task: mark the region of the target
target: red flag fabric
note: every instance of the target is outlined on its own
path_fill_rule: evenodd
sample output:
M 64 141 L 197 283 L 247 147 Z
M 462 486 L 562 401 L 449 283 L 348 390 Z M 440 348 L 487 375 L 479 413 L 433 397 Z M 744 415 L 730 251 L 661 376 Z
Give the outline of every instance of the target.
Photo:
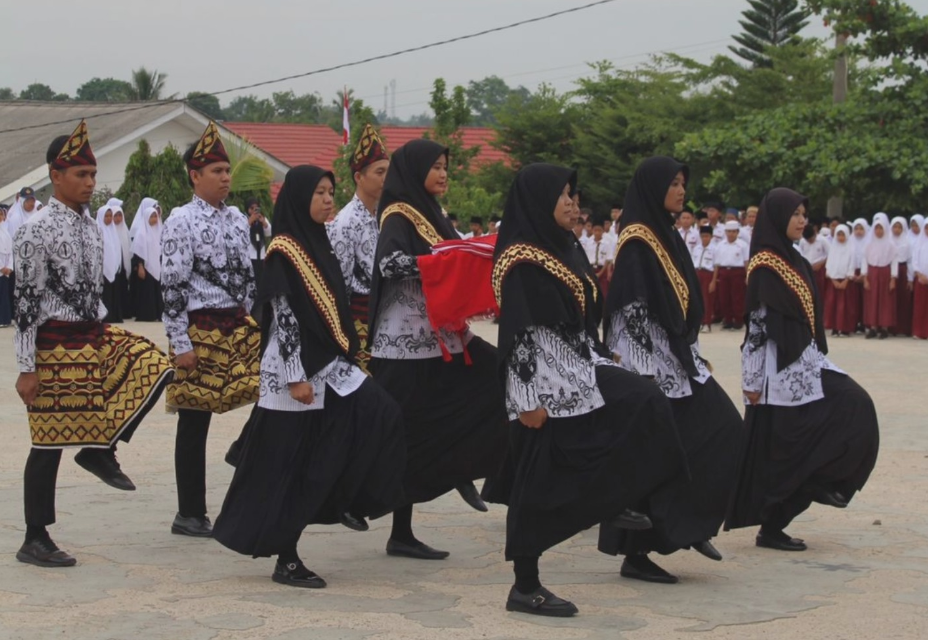
M 349 108 L 349 99 L 346 87 L 343 92 L 343 145 L 348 145 L 350 141 L 350 131 Z
M 466 329 L 468 319 L 478 316 L 499 315 L 499 309 L 493 291 L 491 281 L 493 265 L 493 256 L 497 234 L 471 239 L 445 241 L 432 246 L 432 254 L 417 257 L 429 321 L 434 330 L 444 329 L 449 331 L 460 332 Z

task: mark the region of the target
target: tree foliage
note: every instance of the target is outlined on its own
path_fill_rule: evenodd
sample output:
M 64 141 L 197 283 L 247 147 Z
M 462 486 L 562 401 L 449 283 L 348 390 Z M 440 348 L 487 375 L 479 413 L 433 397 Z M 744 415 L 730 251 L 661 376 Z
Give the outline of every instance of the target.
M 65 101 L 70 99 L 67 94 L 56 93 L 49 85 L 41 83 L 33 83 L 19 93 L 19 100 L 52 101 Z
M 799 0 L 748 0 L 749 8 L 743 11 L 742 18 L 739 23 L 744 31 L 732 37 L 740 46 L 730 46 L 729 49 L 739 57 L 750 63 L 755 67 L 768 67 L 772 64 L 768 54 L 768 49 L 786 45 L 793 41 L 804 27 L 808 25 L 809 12 L 800 6 Z
M 191 92 L 187 94 L 185 99 L 187 103 L 214 120 L 224 120 L 224 113 L 219 100 L 216 96 L 202 92 Z
M 77 90 L 75 99 L 81 101 L 104 102 L 118 102 L 127 101 L 132 98 L 134 91 L 133 86 L 128 82 L 112 78 L 107 78 L 103 79 L 96 77 L 81 85 Z
M 181 155 L 175 147 L 169 145 L 156 155 L 152 155 L 149 143 L 143 139 L 139 142 L 137 149 L 130 157 L 126 167 L 124 181 L 115 196 L 123 200 L 127 221 L 130 225 L 142 198 L 151 197 L 157 200 L 165 214 L 169 213 L 172 209 L 189 201 L 193 193 L 186 179 L 187 172 Z
M 167 78 L 167 74 L 154 70 L 149 71 L 144 66 L 132 71 L 131 78 L 132 92 L 131 99 L 137 101 L 155 101 L 162 100 Z

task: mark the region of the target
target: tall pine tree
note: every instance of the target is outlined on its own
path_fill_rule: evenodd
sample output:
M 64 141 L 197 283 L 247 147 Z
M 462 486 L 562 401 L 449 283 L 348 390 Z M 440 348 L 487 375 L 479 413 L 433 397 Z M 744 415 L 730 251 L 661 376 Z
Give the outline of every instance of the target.
M 781 46 L 790 42 L 808 23 L 809 12 L 799 6 L 799 0 L 747 0 L 750 7 L 742 13 L 743 17 L 739 22 L 745 32 L 732 37 L 740 46 L 729 46 L 730 50 L 756 67 L 771 67 L 771 61 L 764 51 L 771 46 Z

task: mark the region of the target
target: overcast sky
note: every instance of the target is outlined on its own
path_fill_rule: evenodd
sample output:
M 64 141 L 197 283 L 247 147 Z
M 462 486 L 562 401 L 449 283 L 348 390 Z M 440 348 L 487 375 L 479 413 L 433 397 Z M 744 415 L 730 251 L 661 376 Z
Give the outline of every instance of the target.
M 6 21 L 0 53 L 0 86 L 9 86 L 18 92 L 34 81 L 73 95 L 80 84 L 93 77 L 129 78 L 132 69 L 143 65 L 168 74 L 167 92 L 215 91 L 290 75 L 452 37 L 585 4 L 589 0 L 369 0 L 296 2 L 292 0 L 155 0 L 90 0 L 78 3 L 56 0 L 0 0 L 0 15 L 14 18 L 28 6 L 28 28 L 13 28 L 17 20 Z M 673 51 L 705 60 L 728 49 L 746 0 L 617 0 L 611 4 L 428 51 L 247 91 L 266 97 L 273 91 L 318 92 L 328 101 L 345 84 L 377 111 L 384 106 L 384 86 L 395 79 L 397 116 L 404 117 L 427 110 L 429 88 L 435 77 L 443 77 L 452 85 L 497 74 L 514 86 L 521 84 L 533 90 L 542 81 L 567 90 L 576 78 L 585 74 L 587 62 L 608 59 L 621 66 L 634 66 L 652 52 Z M 829 35 L 815 17 L 805 33 L 816 36 Z M 910 0 L 909 4 L 922 13 L 928 12 L 928 0 Z M 238 94 L 221 95 L 223 105 Z

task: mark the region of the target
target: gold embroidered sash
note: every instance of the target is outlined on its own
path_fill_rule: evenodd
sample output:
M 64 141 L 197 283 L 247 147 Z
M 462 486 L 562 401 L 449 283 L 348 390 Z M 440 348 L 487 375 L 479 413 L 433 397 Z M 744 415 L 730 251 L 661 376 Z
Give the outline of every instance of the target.
M 393 203 L 381 214 L 380 227 L 382 229 L 387 219 L 393 215 L 400 215 L 411 222 L 419 236 L 430 246 L 445 241 L 425 216 L 413 207 L 405 203 Z
M 303 281 L 306 290 L 315 304 L 337 344 L 347 353 L 349 349 L 350 342 L 342 327 L 334 293 L 330 290 L 321 273 L 311 258 L 294 238 L 286 235 L 279 235 L 274 238 L 268 248 L 266 256 L 269 257 L 276 253 L 280 253 L 292 264 Z
M 814 337 L 816 332 L 814 296 L 811 289 L 805 279 L 795 268 L 779 255 L 770 251 L 761 251 L 750 260 L 747 271 L 748 279 L 755 269 L 760 268 L 769 269 L 778 275 L 785 284 L 798 297 Z
M 574 296 L 580 307 L 583 314 L 586 314 L 586 297 L 582 280 L 562 262 L 549 253 L 532 245 L 521 243 L 510 245 L 501 255 L 494 265 L 492 276 L 492 284 L 497 303 L 502 306 L 502 283 L 505 276 L 514 266 L 521 263 L 528 262 L 541 267 L 568 287 Z M 595 282 L 587 274 L 586 279 L 592 286 L 594 302 L 598 295 Z
M 624 228 L 619 235 L 615 257 L 616 262 L 620 251 L 627 242 L 634 240 L 642 241 L 650 247 L 656 256 L 670 282 L 685 317 L 688 312 L 690 297 L 690 293 L 687 281 L 677 268 L 667 250 L 651 229 L 642 224 L 633 224 Z

